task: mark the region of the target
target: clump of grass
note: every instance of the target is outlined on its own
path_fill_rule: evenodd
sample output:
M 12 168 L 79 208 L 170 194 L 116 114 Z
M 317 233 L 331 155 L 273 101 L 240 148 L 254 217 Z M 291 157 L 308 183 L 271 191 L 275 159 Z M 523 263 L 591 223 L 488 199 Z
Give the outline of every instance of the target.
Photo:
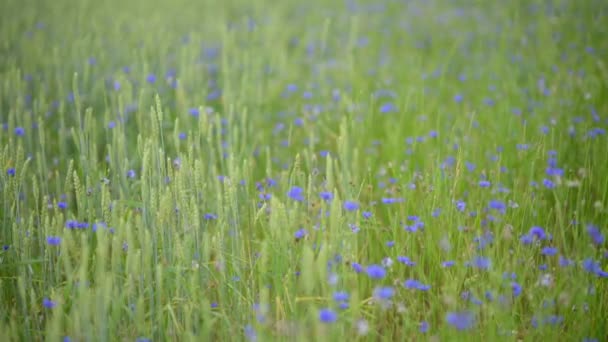
M 63 2 L 33 6 L 10 0 L 0 4 L 2 43 L 0 50 L 0 168 L 0 304 L 0 340 L 347 340 L 467 340 L 537 339 L 600 340 L 607 335 L 603 313 L 608 309 L 606 232 L 608 193 L 606 70 L 606 5 L 600 1 L 543 1 L 472 5 L 432 1 L 358 3 L 322 1 L 230 2 L 222 6 L 188 1 L 152 5 L 145 1 Z

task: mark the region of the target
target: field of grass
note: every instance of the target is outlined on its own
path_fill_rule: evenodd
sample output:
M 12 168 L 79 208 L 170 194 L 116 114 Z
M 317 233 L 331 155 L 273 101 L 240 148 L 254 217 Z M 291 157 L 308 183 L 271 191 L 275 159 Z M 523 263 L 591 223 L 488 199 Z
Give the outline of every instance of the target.
M 541 341 L 604 341 L 608 340 L 608 137 L 608 3 L 602 0 L 506 1 L 423 0 L 95 1 L 2 0 L 0 10 L 0 341 Z

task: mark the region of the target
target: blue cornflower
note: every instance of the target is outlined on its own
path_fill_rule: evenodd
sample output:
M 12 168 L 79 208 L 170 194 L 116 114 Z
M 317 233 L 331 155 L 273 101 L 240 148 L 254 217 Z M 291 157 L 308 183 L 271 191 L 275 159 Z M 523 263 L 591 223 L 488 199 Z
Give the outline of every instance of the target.
M 15 176 L 16 172 L 15 168 L 11 168 L 13 167 L 7 169 L 7 175 L 10 176 Z
M 541 254 L 547 256 L 553 256 L 557 254 L 558 252 L 557 248 L 553 247 L 545 247 L 541 250 Z
M 188 109 L 189 114 L 195 117 L 198 117 L 200 115 L 200 111 L 199 108 L 193 108 L 195 107 Z
M 323 323 L 333 323 L 337 321 L 338 315 L 332 310 L 328 308 L 324 308 L 319 311 L 319 320 Z
M 151 84 L 154 84 L 156 81 L 156 76 L 153 74 L 148 74 L 146 78 L 146 81 Z
M 397 111 L 397 107 L 392 103 L 388 102 L 389 103 L 385 103 L 380 106 L 380 112 L 383 113 L 388 113 Z
M 462 102 L 464 97 L 460 94 L 456 94 L 453 99 L 454 99 L 454 101 L 458 103 Z
M 354 211 L 358 209 L 359 207 L 358 203 L 353 201 L 345 201 L 344 204 L 344 209 L 348 211 Z
M 301 239 L 307 235 L 308 234 L 306 230 L 304 228 L 300 228 L 302 229 L 297 230 L 294 234 L 295 239 L 297 240 Z
M 331 201 L 333 198 L 333 193 L 328 191 L 323 191 L 319 193 L 320 198 L 327 202 Z
M 57 203 L 58 208 L 61 209 L 66 209 L 68 205 L 67 204 L 66 202 L 62 201 L 61 201 Z
M 334 300 L 338 302 L 344 301 L 348 301 L 349 299 L 349 294 L 346 292 L 342 291 L 338 291 L 339 292 L 335 292 L 333 295 Z
M 18 136 L 23 136 L 25 133 L 25 129 L 22 127 L 17 127 L 14 129 L 14 133 Z
M 468 311 L 463 311 L 459 312 L 451 312 L 447 313 L 446 318 L 447 323 L 452 326 L 461 331 L 470 329 L 474 326 L 475 322 L 475 313 Z
M 398 256 L 396 260 L 408 266 L 414 266 L 415 264 L 415 262 L 411 261 L 409 257 L 403 256 Z
M 465 211 L 466 207 L 466 203 L 464 201 L 460 200 L 459 199 L 456 203 L 456 207 L 458 211 L 463 212 Z
M 244 333 L 246 338 L 250 341 L 257 341 L 257 335 L 255 330 L 252 325 L 249 324 L 244 327 Z
M 47 244 L 53 246 L 57 246 L 60 244 L 61 240 L 61 238 L 56 236 L 48 236 L 47 239 Z
M 207 220 L 215 220 L 217 219 L 217 215 L 212 213 L 208 213 L 204 214 L 204 219 Z
M 136 173 L 133 169 L 129 169 L 131 170 L 127 171 L 127 178 L 134 179 L 136 177 Z
M 602 234 L 597 226 L 588 223 L 587 228 L 587 232 L 588 234 L 591 238 L 594 244 L 598 246 L 603 244 L 605 240 L 604 236 Z
M 48 309 L 52 309 L 56 306 L 56 302 L 51 300 L 48 298 L 44 298 L 43 301 L 43 306 Z
M 384 204 L 391 204 L 403 202 L 403 199 L 401 198 L 382 198 L 381 201 Z
M 403 284 L 403 286 L 409 289 L 414 289 L 424 291 L 426 291 L 430 289 L 430 285 L 426 285 L 422 283 L 417 280 L 413 279 L 407 279 Z
M 543 185 L 548 189 L 553 189 L 555 187 L 555 183 L 551 180 L 546 178 L 544 179 L 543 180 Z
M 352 265 L 352 267 L 356 273 L 360 273 L 363 272 L 363 268 L 359 263 L 353 262 Z
M 476 256 L 469 264 L 469 265 L 483 270 L 487 270 L 490 268 L 491 264 L 491 260 L 488 258 L 480 256 Z
M 519 283 L 515 282 L 511 282 L 511 287 L 512 293 L 514 297 L 518 297 L 522 292 L 522 287 Z
M 429 323 L 425 321 L 421 321 L 419 326 L 419 330 L 421 333 L 425 333 L 428 332 L 429 328 Z
M 482 181 L 478 181 L 480 182 L 478 183 L 480 187 L 486 188 L 491 186 L 491 182 L 486 180 L 480 180 Z
M 366 271 L 367 274 L 370 278 L 375 279 L 381 279 L 385 277 L 386 273 L 385 269 L 382 266 L 373 264 L 374 265 L 371 265 L 367 266 Z
M 451 267 L 455 265 L 455 262 L 450 260 L 451 261 L 446 261 L 442 262 L 442 267 L 447 268 Z
M 289 197 L 296 201 L 304 201 L 304 191 L 301 187 L 295 186 L 293 186 L 289 191 L 287 194 Z
M 381 300 L 385 301 L 391 299 L 394 294 L 394 289 L 391 287 L 376 287 L 373 292 L 373 297 L 377 299 L 377 300 Z
M 372 217 L 372 213 L 368 211 L 364 211 L 363 210 L 362 215 L 364 219 L 368 219 Z
M 179 139 L 181 140 L 185 140 L 187 138 L 187 134 L 183 132 L 180 132 L 178 136 Z
M 529 235 L 536 238 L 538 240 L 545 240 L 547 237 L 545 232 L 542 227 L 534 226 L 529 230 Z

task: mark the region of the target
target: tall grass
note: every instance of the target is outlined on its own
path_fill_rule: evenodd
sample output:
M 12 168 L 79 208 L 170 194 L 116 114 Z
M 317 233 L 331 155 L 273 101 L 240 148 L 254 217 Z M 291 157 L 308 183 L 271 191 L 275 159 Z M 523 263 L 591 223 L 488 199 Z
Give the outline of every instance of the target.
M 608 147 L 605 130 L 608 123 L 607 5 L 599 0 L 484 2 L 450 1 L 227 1 L 223 2 L 79 1 L 27 2 L 8 0 L 0 4 L 0 192 L 0 340 L 142 341 L 271 340 L 455 340 L 606 340 L 607 266 Z

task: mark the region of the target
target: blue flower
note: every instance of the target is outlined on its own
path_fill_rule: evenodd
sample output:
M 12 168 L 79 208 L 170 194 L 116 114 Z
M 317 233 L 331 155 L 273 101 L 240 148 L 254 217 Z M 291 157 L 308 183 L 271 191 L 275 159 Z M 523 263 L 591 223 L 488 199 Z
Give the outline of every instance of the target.
M 551 189 L 555 188 L 555 183 L 551 180 L 546 178 L 544 179 L 543 180 L 543 184 L 547 189 Z
M 52 309 L 56 306 L 56 302 L 51 300 L 48 298 L 44 298 L 43 301 L 43 306 L 48 309 Z
M 11 168 L 13 167 L 7 169 L 7 175 L 13 177 L 11 176 L 15 176 L 16 172 L 15 168 Z
M 293 186 L 289 191 L 287 194 L 289 197 L 296 201 L 304 201 L 304 191 L 301 187 L 295 186 Z
M 459 199 L 456 203 L 456 207 L 458 211 L 463 212 L 465 211 L 466 207 L 466 203 L 464 201 L 460 200 Z
M 132 179 L 136 177 L 136 172 L 132 169 L 130 169 L 127 173 L 127 178 L 128 178 Z
M 451 267 L 455 265 L 455 262 L 450 260 L 451 261 L 446 261 L 442 262 L 442 267 L 447 268 Z
M 66 202 L 62 201 L 61 201 L 57 203 L 58 208 L 61 209 L 66 209 L 68 205 L 67 204 Z
M 597 226 L 588 223 L 587 228 L 587 232 L 588 234 L 591 238 L 594 244 L 598 246 L 603 244 L 605 240 L 604 236 L 602 234 Z
M 153 74 L 148 74 L 146 78 L 146 81 L 151 84 L 154 84 L 156 81 L 156 76 Z
M 338 291 L 339 292 L 335 292 L 333 295 L 334 300 L 338 302 L 344 301 L 348 301 L 349 299 L 349 294 L 346 292 L 342 291 Z
M 372 213 L 368 211 L 364 211 L 363 210 L 362 215 L 364 219 L 368 219 L 372 217 Z
M 479 256 L 477 256 L 470 262 L 467 264 L 470 266 L 484 270 L 488 270 L 491 266 L 491 260 L 485 257 Z
M 482 181 L 478 181 L 480 182 L 478 183 L 480 187 L 486 188 L 491 186 L 491 182 L 486 180 L 480 180 Z
M 408 266 L 414 266 L 415 264 L 415 262 L 411 261 L 409 257 L 403 256 L 398 256 L 396 260 Z
M 373 292 L 373 297 L 379 300 L 385 301 L 391 299 L 394 294 L 394 289 L 391 287 L 376 287 Z
M 414 289 L 422 291 L 427 291 L 430 289 L 430 285 L 426 285 L 422 283 L 417 280 L 413 279 L 409 279 L 404 282 L 403 286 L 409 289 Z
M 371 265 L 367 266 L 366 271 L 367 274 L 370 278 L 375 279 L 381 279 L 385 277 L 386 273 L 385 269 L 382 266 L 373 264 L 374 265 Z
M 429 323 L 425 321 L 421 321 L 419 326 L 419 330 L 421 333 L 425 333 L 428 332 L 429 328 Z
M 333 193 L 328 191 L 324 191 L 319 193 L 320 198 L 327 202 L 331 201 L 333 198 Z
M 48 244 L 52 246 L 58 246 L 61 242 L 61 238 L 56 236 L 48 236 L 47 239 L 47 244 Z
M 303 228 L 300 229 L 294 233 L 294 236 L 296 240 L 297 240 L 301 239 L 307 235 L 307 231 Z
M 511 285 L 512 293 L 514 297 L 518 297 L 522 292 L 522 286 L 516 282 L 511 282 Z
M 401 198 L 382 198 L 381 201 L 384 204 L 391 204 L 403 202 L 403 199 Z
M 344 204 L 344 209 L 348 211 L 354 211 L 358 209 L 359 207 L 358 203 L 357 203 L 353 201 L 345 201 Z
M 328 308 L 324 308 L 319 311 L 319 320 L 324 323 L 333 323 L 337 321 L 338 315 L 332 310 Z
M 553 256 L 557 254 L 558 252 L 557 248 L 553 247 L 545 247 L 541 250 L 541 254 L 547 256 Z
M 17 127 L 14 129 L 14 133 L 18 136 L 23 136 L 25 133 L 25 129 L 22 127 Z
M 460 312 L 451 312 L 447 313 L 446 318 L 446 322 L 458 330 L 462 331 L 471 329 L 475 323 L 475 314 L 469 311 L 462 311 Z
M 363 268 L 359 263 L 353 262 L 351 266 L 352 266 L 352 267 L 356 273 L 360 273 L 363 272 Z

